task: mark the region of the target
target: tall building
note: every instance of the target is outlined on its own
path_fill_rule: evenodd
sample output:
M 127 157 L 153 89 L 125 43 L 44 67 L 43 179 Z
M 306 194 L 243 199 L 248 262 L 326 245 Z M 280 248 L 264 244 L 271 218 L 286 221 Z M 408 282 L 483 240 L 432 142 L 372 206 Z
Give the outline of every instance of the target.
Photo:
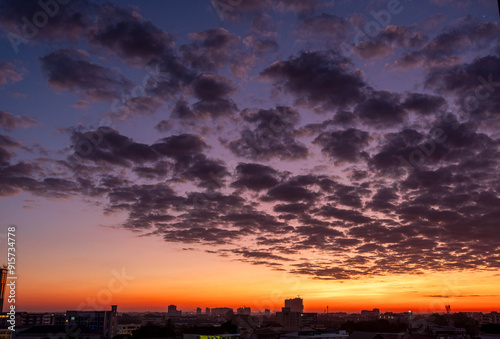
M 111 311 L 66 311 L 66 323 L 70 325 L 73 324 L 80 326 L 83 326 L 89 329 L 97 331 L 101 336 L 101 338 L 110 339 L 117 335 L 118 331 L 117 326 L 117 308 L 116 304 L 111 306 Z
M 211 309 L 207 307 L 205 310 L 206 315 L 208 315 L 209 316 L 211 312 Z
M 375 308 L 372 310 L 362 310 L 361 312 L 361 316 L 366 319 L 374 320 L 379 318 L 380 314 L 380 313 L 379 309 Z
M 317 325 L 317 313 L 302 313 L 301 316 L 301 326 L 310 326 Z
M 3 305 L 5 292 L 6 284 L 7 273 L 7 269 L 3 268 L 0 268 L 0 313 L 4 312 L 3 311 Z
M 291 312 L 296 312 L 303 313 L 304 308 L 303 303 L 303 299 L 298 297 L 296 298 L 290 299 L 286 299 L 285 302 L 285 307 L 291 308 L 290 309 Z
M 489 313 L 483 314 L 482 319 L 483 324 L 500 324 L 500 313 L 499 313 L 495 311 Z
M 249 307 L 241 307 L 237 309 L 237 314 L 242 315 L 250 315 L 251 313 L 251 308 Z
M 183 311 L 177 310 L 176 305 L 169 305 L 168 308 L 168 315 L 171 316 L 181 316 Z
M 196 314 L 199 315 L 203 314 L 202 313 L 202 310 L 199 306 L 196 310 Z
M 298 330 L 302 325 L 301 322 L 301 313 L 299 312 L 295 312 L 291 311 L 290 307 L 283 307 L 281 312 L 276 312 L 276 314 L 277 322 L 285 328 L 285 330 L 290 331 Z
M 225 317 L 229 315 L 227 314 L 233 314 L 233 309 L 231 308 L 223 307 L 219 307 L 217 308 L 212 308 L 211 311 L 211 315 L 214 316 L 218 316 Z
M 16 320 L 16 325 L 26 327 L 30 327 L 44 325 L 53 325 L 52 323 L 52 319 L 53 315 L 50 313 L 18 313 L 18 316 Z M 17 321 L 19 321 L 19 324 L 17 324 Z

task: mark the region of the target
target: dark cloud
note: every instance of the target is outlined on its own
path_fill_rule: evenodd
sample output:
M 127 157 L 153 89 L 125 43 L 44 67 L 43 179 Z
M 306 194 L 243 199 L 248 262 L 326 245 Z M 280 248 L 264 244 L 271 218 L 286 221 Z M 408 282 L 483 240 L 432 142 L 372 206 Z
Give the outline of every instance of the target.
M 317 0 L 280 0 L 277 5 L 277 8 L 282 11 L 292 11 L 298 13 L 307 12 L 311 12 L 325 5 L 321 1 Z
M 332 51 L 323 52 L 317 51 L 315 52 L 303 52 L 298 56 L 289 60 L 276 62 L 261 72 L 260 77 L 271 81 L 277 86 L 283 88 L 285 92 L 292 94 L 296 97 L 296 103 L 310 107 L 320 106 L 320 108 L 327 109 L 337 107 L 343 107 L 358 102 L 364 98 L 363 91 L 365 87 L 361 72 L 356 70 L 352 70 L 349 60 Z
M 191 85 L 195 97 L 203 101 L 209 101 L 226 97 L 232 94 L 236 89 L 233 83 L 228 79 L 220 75 L 204 73 L 195 78 Z
M 320 215 L 326 217 L 331 218 L 335 218 L 343 221 L 350 222 L 356 224 L 363 224 L 371 222 L 373 220 L 369 217 L 365 216 L 361 213 L 355 210 L 338 209 L 329 204 L 322 207 L 319 212 Z
M 400 58 L 395 61 L 392 67 L 406 69 L 422 66 L 428 68 L 460 63 L 460 54 L 473 45 L 476 50 L 482 50 L 487 49 L 499 42 L 500 24 L 495 22 L 477 22 L 469 18 L 465 18 L 458 21 L 455 26 L 450 27 L 439 34 L 432 40 L 424 45 L 419 49 L 405 54 Z
M 94 131 L 82 132 L 74 131 L 71 136 L 72 148 L 82 161 L 91 161 L 97 163 L 106 163 L 128 167 L 133 163 L 138 163 L 153 162 L 159 159 L 160 155 L 154 148 L 148 145 L 134 142 L 133 140 L 109 128 L 102 127 Z
M 309 152 L 306 146 L 296 140 L 294 136 L 294 125 L 299 121 L 300 115 L 295 109 L 288 107 L 278 107 L 275 109 L 253 111 L 247 110 L 242 111 L 241 115 L 244 121 L 254 126 L 254 130 L 247 128 L 243 130 L 240 138 L 229 142 L 228 147 L 235 155 L 255 160 L 268 160 L 272 158 L 279 158 L 283 160 L 303 159 L 307 157 Z
M 117 186 L 111 186 L 108 190 L 107 196 L 109 200 L 109 204 L 106 209 L 107 213 L 122 212 L 128 212 L 128 218 L 124 225 L 124 227 L 136 230 L 147 229 L 151 228 L 157 223 L 162 224 L 174 219 L 167 213 L 168 209 L 174 209 L 181 204 L 185 202 L 185 198 L 177 196 L 173 190 L 164 183 L 157 183 L 155 184 Z
M 441 160 L 449 153 L 449 149 L 446 144 L 442 142 L 446 137 L 443 131 L 439 129 L 431 129 L 428 133 L 422 132 L 412 129 L 404 129 L 396 133 L 387 133 L 380 145 L 380 149 L 374 154 L 369 162 L 374 169 L 381 171 L 385 174 L 398 176 L 408 170 L 435 164 Z
M 163 55 L 167 49 L 174 46 L 173 37 L 168 33 L 156 27 L 153 23 L 148 20 L 143 20 L 138 12 L 134 9 L 124 9 L 114 5 L 107 4 L 99 8 L 99 14 L 95 23 L 87 32 L 87 39 L 92 44 L 106 49 L 107 53 L 116 55 L 127 62 L 132 65 L 147 65 L 153 61 L 158 61 Z
M 48 79 L 49 85 L 57 89 L 69 90 L 81 94 L 82 96 L 91 98 L 95 100 L 106 100 L 119 99 L 125 93 L 131 89 L 132 83 L 120 74 L 109 69 L 88 61 L 89 57 L 88 53 L 82 50 L 66 49 L 62 49 L 41 58 L 42 68 Z
M 215 28 L 204 31 L 190 34 L 189 37 L 194 41 L 190 44 L 183 45 L 178 49 L 183 59 L 190 67 L 204 71 L 215 71 L 220 69 L 226 67 L 231 60 L 235 55 L 235 50 L 241 43 L 241 39 L 223 28 Z
M 499 91 L 500 83 L 500 72 L 497 65 L 500 60 L 499 57 L 491 55 L 475 59 L 471 62 L 455 66 L 448 66 L 432 70 L 427 74 L 425 85 L 428 88 L 455 95 L 459 110 L 458 114 L 464 115 L 468 119 L 477 120 L 497 116 L 500 108 L 500 98 L 495 94 Z
M 402 123 L 407 119 L 407 113 L 400 103 L 400 99 L 399 95 L 386 91 L 379 91 L 377 92 L 373 92 L 371 96 L 356 106 L 354 113 L 365 123 L 372 126 L 382 128 L 392 127 Z
M 291 270 L 291 273 L 314 276 L 315 279 L 336 280 L 345 280 L 351 277 L 360 273 L 360 271 L 350 269 L 346 269 L 339 267 L 329 267 L 325 265 L 318 265 L 307 263 L 293 265 L 296 267 Z
M 41 2 L 34 1 L 23 3 L 13 0 L 2 0 L 0 3 L 0 26 L 12 34 L 17 34 L 12 38 L 16 41 L 19 39 L 26 39 L 25 42 L 40 39 L 67 39 L 73 41 L 77 41 L 84 33 L 87 27 L 91 26 L 93 13 L 94 15 L 99 7 L 87 1 L 80 1 L 76 2 L 70 1 L 64 4 L 45 2 Z M 42 22 L 46 23 L 39 28 Z M 46 5 L 43 7 L 39 4 L 41 3 Z M 39 25 L 33 25 L 36 21 Z
M 219 160 L 207 159 L 205 155 L 200 154 L 194 157 L 191 164 L 189 168 L 182 173 L 182 177 L 194 181 L 198 181 L 200 186 L 203 187 L 213 188 L 217 189 L 223 186 L 223 178 L 229 175 L 224 163 Z
M 236 90 L 235 85 L 228 78 L 215 74 L 202 73 L 195 78 L 190 85 L 194 97 L 199 100 L 190 107 L 186 100 L 179 100 L 175 105 L 172 112 L 172 117 L 183 119 L 195 119 L 216 118 L 231 115 L 237 111 L 237 107 L 233 100 L 229 98 Z
M 278 51 L 279 49 L 279 45 L 276 40 L 267 38 L 259 39 L 252 36 L 251 36 L 247 38 L 246 38 L 244 42 L 248 46 L 258 55 L 262 55 L 268 53 L 273 53 Z
M 276 23 L 270 15 L 266 13 L 262 13 L 262 14 L 256 17 L 252 20 L 251 31 L 254 35 L 250 35 L 252 36 L 256 35 L 256 36 L 269 38 L 277 36 L 276 29 Z
M 313 39 L 318 39 L 323 40 L 323 43 L 332 44 L 337 43 L 340 41 L 345 40 L 349 32 L 350 27 L 346 19 L 336 16 L 324 13 L 314 16 L 307 16 L 301 19 L 298 24 L 296 29 L 296 33 L 299 37 Z M 328 39 L 325 43 L 324 39 Z
M 147 66 L 146 68 L 149 74 L 145 86 L 144 86 L 146 94 L 159 97 L 163 99 L 171 99 L 177 97 L 179 94 L 184 92 L 186 87 L 193 81 L 197 74 L 195 71 L 187 67 L 182 59 L 173 50 L 167 50 L 161 57 L 159 61 L 155 64 L 154 68 Z
M 427 36 L 419 31 L 415 31 L 411 28 L 405 26 L 391 25 L 387 25 L 381 29 L 376 36 L 369 40 L 364 40 L 352 46 L 344 46 L 341 48 L 349 48 L 350 51 L 355 53 L 359 57 L 365 60 L 377 59 L 383 57 L 403 51 L 420 47 L 427 41 Z
M 165 161 L 159 161 L 152 166 L 137 166 L 132 169 L 135 174 L 141 178 L 152 180 L 158 180 L 167 177 L 171 168 L 171 164 Z
M 159 142 L 152 145 L 152 149 L 158 154 L 173 158 L 176 162 L 177 167 L 184 167 L 191 163 L 195 156 L 201 153 L 209 147 L 202 138 L 198 136 L 190 134 L 182 134 L 180 135 L 175 135 L 164 138 Z
M 21 116 L 19 115 L 15 116 L 11 113 L 0 110 L 0 128 L 1 128 L 7 131 L 11 131 L 18 128 L 26 128 L 35 125 L 39 124 L 38 122 L 26 115 Z
M 237 260 L 319 279 L 358 279 L 370 276 L 470 269 L 498 269 L 500 180 L 496 176 L 499 166 L 498 115 L 500 104 L 496 91 L 500 80 L 498 50 L 499 25 L 465 18 L 442 30 L 442 15 L 410 26 L 386 25 L 373 39 L 353 45 L 353 52 L 371 65 L 374 59 L 389 56 L 399 68 L 423 67 L 424 89 L 379 90 L 380 86 L 370 86 L 351 60 L 333 51 L 318 51 L 311 47 L 350 37 L 352 25 L 359 26 L 361 15 L 346 20 L 323 12 L 325 5 L 315 0 L 248 0 L 231 2 L 232 9 L 223 11 L 223 19 L 233 21 L 248 19 L 247 32 L 241 37 L 221 27 L 188 34 L 189 41 L 177 49 L 172 36 L 141 16 L 136 8 L 123 9 L 111 4 L 68 3 L 31 41 L 49 39 L 58 47 L 62 38 L 89 50 L 59 49 L 41 58 L 42 69 L 53 89 L 72 91 L 81 97 L 75 108 L 86 108 L 92 101 L 117 100 L 121 108 L 111 113 L 113 118 L 153 114 L 165 105 L 170 111 L 163 114 L 155 128 L 166 137 L 156 141 L 141 142 L 110 128 L 68 128 L 71 155 L 65 159 L 60 151 L 53 160 L 35 140 L 28 146 L 8 136 L 0 136 L 0 196 L 10 196 L 22 192 L 54 199 L 76 196 L 102 207 L 105 214 L 125 215 L 121 226 L 143 236 L 157 236 L 171 243 L 210 246 L 210 250 Z M 276 16 L 291 11 L 298 23 L 289 27 L 308 50 L 278 61 L 280 23 Z M 20 32 L 19 18 L 38 12 L 39 5 L 0 0 L 0 26 L 8 31 Z M 128 66 L 144 67 L 147 73 L 140 95 L 129 97 L 134 85 L 115 68 L 102 67 L 93 60 L 122 61 Z M 256 79 L 270 81 L 273 100 L 295 103 L 265 110 L 265 99 L 242 91 Z M 18 62 L 0 62 L 0 85 L 18 86 L 26 72 Z M 0 127 L 9 130 L 36 124 L 31 118 L 0 111 Z M 207 141 L 195 134 L 173 134 L 178 128 L 208 134 Z M 217 158 L 228 151 L 251 162 Z M 224 148 L 209 147 L 215 136 Z M 308 158 L 332 160 L 307 163 Z M 232 81 L 240 76 L 241 89 Z M 259 95 L 268 90 L 267 85 L 258 90 Z
M 112 105 L 112 112 L 110 112 L 111 115 L 116 117 L 122 119 L 135 115 L 149 115 L 153 114 L 163 105 L 163 101 L 155 97 L 145 96 L 137 96 L 125 100 L 120 103 L 116 99 Z M 92 100 L 97 98 L 88 98 Z
M 435 115 L 441 111 L 447 109 L 447 102 L 443 97 L 434 95 L 430 95 L 418 93 L 408 93 L 405 100 L 402 105 L 404 109 L 412 111 L 422 115 Z
M 266 261 L 269 260 L 286 261 L 290 261 L 290 259 L 280 256 L 270 253 L 272 252 L 260 251 L 255 251 L 247 249 L 240 249 L 236 250 L 233 250 L 232 253 L 240 255 L 246 258 L 253 259 L 265 259 Z
M 0 133 L 0 165 L 9 165 L 10 161 L 10 160 L 15 154 L 14 152 L 6 150 L 8 149 L 6 148 L 19 148 L 23 145 L 22 144 L 16 141 L 11 137 L 6 135 L 1 135 Z
M 274 169 L 270 167 L 259 164 L 251 163 L 241 163 L 236 166 L 237 176 L 237 180 L 232 183 L 231 186 L 236 187 L 245 187 L 249 189 L 254 191 L 258 191 L 270 188 L 278 184 L 278 172 Z
M 170 130 L 173 127 L 174 123 L 170 120 L 163 120 L 159 122 L 155 127 L 158 131 L 162 132 L 166 132 Z
M 336 123 L 334 119 L 329 119 L 319 123 L 308 124 L 302 127 L 298 128 L 295 132 L 296 135 L 300 137 L 307 136 L 314 136 L 318 134 L 326 129 L 330 126 L 334 126 Z
M 382 42 L 374 41 L 363 41 L 358 44 L 353 48 L 353 52 L 359 57 L 363 59 L 375 59 L 380 58 L 386 56 L 390 54 L 392 50 L 392 48 L 386 44 Z
M 9 83 L 7 82 L 13 83 L 21 81 L 23 79 L 23 75 L 26 71 L 26 69 L 17 65 L 13 63 L 4 61 L 0 61 L 0 85 L 3 85 Z
M 330 132 L 325 132 L 319 135 L 312 143 L 322 146 L 322 151 L 336 162 L 342 163 L 343 162 L 357 162 L 360 160 L 364 159 L 369 155 L 363 150 L 370 143 L 370 137 L 368 133 L 354 128 L 350 128 L 346 130 Z
M 212 5 L 214 9 L 220 20 L 240 21 L 261 15 L 267 10 L 271 8 L 273 3 L 271 0 L 245 0 L 239 1 L 239 0 L 231 2 L 226 0 L 219 1 L 212 1 Z
M 274 211 L 276 212 L 285 213 L 300 214 L 304 213 L 308 210 L 310 206 L 308 204 L 300 203 L 294 203 L 290 204 L 278 204 L 274 206 Z
M 367 206 L 374 210 L 382 211 L 385 213 L 391 213 L 395 208 L 394 204 L 398 202 L 397 201 L 399 197 L 396 190 L 388 187 L 384 187 L 377 190 L 377 191 L 373 196 L 371 202 L 367 203 Z
M 335 184 L 333 191 L 334 194 L 330 195 L 328 198 L 329 201 L 334 201 L 340 204 L 354 208 L 362 208 L 363 204 L 361 200 L 361 196 L 365 194 L 365 189 L 353 186 L 349 186 L 340 184 Z
M 311 202 L 315 200 L 318 194 L 308 189 L 292 183 L 285 183 L 270 189 L 267 194 L 263 199 L 265 201 L 279 201 L 296 202 L 300 201 Z

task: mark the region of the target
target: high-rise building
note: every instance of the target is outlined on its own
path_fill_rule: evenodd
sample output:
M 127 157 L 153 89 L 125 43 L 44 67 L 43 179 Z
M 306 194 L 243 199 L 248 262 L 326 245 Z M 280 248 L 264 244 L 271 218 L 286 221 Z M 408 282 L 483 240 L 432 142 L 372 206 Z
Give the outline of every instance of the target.
M 199 306 L 196 310 L 196 314 L 199 315 L 203 314 L 202 313 L 202 310 Z
M 251 313 L 251 308 L 249 307 L 241 307 L 237 309 L 237 314 L 242 315 L 250 315 Z
M 296 298 L 290 299 L 286 299 L 285 302 L 285 307 L 291 308 L 290 309 L 291 312 L 296 312 L 303 313 L 304 308 L 303 303 L 303 299 L 298 297 Z
M 317 325 L 317 313 L 302 313 L 301 316 L 301 326 L 310 326 Z
M 111 311 L 66 311 L 66 321 L 68 325 L 75 324 L 79 326 L 84 326 L 89 329 L 98 331 L 102 338 L 110 339 L 117 335 L 118 332 L 117 327 L 117 308 L 116 304 L 111 306 Z
M 169 305 L 168 308 L 168 315 L 171 316 L 180 316 L 182 315 L 182 311 L 178 310 L 177 309 L 176 305 Z
M 361 312 L 361 316 L 366 319 L 374 320 L 379 318 L 380 314 L 380 313 L 379 309 L 375 308 L 372 310 L 362 310 Z
M 16 320 L 16 326 L 17 324 L 17 319 L 19 322 L 19 326 L 28 327 L 38 326 L 43 325 L 53 325 L 52 323 L 52 319 L 53 315 L 50 313 L 18 313 L 18 316 Z
M 495 311 L 489 313 L 483 314 L 482 318 L 482 322 L 485 324 L 500 324 L 500 313 L 499 313 Z
M 0 268 L 0 313 L 4 312 L 3 311 L 3 305 L 5 292 L 6 284 L 7 273 L 7 269 L 3 268 Z
M 282 325 L 285 329 L 286 330 L 291 330 L 289 331 L 297 330 L 302 326 L 301 321 L 301 313 L 299 312 L 292 312 L 290 308 L 291 307 L 283 307 L 281 312 L 276 312 L 277 322 Z
M 211 312 L 211 309 L 207 307 L 205 310 L 206 315 L 208 315 L 209 316 Z
M 216 308 L 212 308 L 211 313 L 212 316 L 218 316 L 225 317 L 229 315 L 234 314 L 232 308 L 224 307 L 220 307 Z

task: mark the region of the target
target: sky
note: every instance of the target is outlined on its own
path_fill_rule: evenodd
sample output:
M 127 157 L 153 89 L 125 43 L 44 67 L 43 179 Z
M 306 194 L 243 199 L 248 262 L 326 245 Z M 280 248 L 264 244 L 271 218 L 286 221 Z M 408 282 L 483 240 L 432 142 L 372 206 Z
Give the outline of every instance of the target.
M 32 1 L 0 0 L 0 253 L 7 264 L 7 228 L 16 227 L 16 310 L 29 312 L 108 309 L 116 303 L 119 311 L 165 311 L 170 303 L 187 312 L 198 307 L 251 307 L 253 311 L 280 310 L 286 298 L 302 296 L 306 312 L 358 311 L 375 308 L 385 311 L 442 312 L 448 304 L 452 311 L 493 311 L 500 305 L 499 285 L 500 165 L 500 23 L 496 0 L 371 0 L 363 1 L 279 0 L 91 1 L 50 0 Z

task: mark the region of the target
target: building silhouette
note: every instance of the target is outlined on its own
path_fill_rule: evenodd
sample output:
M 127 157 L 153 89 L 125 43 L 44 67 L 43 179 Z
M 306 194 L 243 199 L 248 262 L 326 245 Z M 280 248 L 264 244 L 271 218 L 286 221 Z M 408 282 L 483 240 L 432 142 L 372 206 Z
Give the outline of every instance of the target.
M 0 268 L 0 313 L 4 312 L 3 311 L 3 306 L 5 291 L 6 286 L 7 270 L 6 268 Z
M 251 313 L 251 308 L 249 307 L 241 307 L 237 309 L 237 314 L 242 315 L 250 315 Z
M 169 316 L 180 316 L 182 315 L 182 311 L 178 310 L 176 305 L 169 305 L 168 308 L 168 312 L 167 312 Z
M 276 318 L 278 323 L 286 329 L 284 330 L 297 330 L 302 326 L 301 321 L 301 312 L 295 312 L 291 311 L 290 307 L 283 307 L 281 312 L 276 312 Z
M 317 325 L 318 320 L 317 317 L 317 313 L 301 313 L 301 326 L 312 326 Z
M 66 311 L 66 321 L 68 325 L 73 325 L 82 326 L 91 330 L 94 330 L 98 332 L 103 339 L 110 339 L 118 334 L 117 317 L 117 305 L 111 305 L 111 311 Z
M 303 303 L 303 299 L 298 297 L 296 298 L 290 299 L 286 299 L 285 302 L 285 307 L 291 308 L 290 309 L 290 311 L 293 312 L 297 312 L 302 313 L 304 309 Z
M 212 308 L 211 311 L 211 315 L 217 317 L 217 316 L 224 317 L 228 316 L 233 314 L 233 310 L 232 308 L 224 307 L 220 307 L 216 308 Z

